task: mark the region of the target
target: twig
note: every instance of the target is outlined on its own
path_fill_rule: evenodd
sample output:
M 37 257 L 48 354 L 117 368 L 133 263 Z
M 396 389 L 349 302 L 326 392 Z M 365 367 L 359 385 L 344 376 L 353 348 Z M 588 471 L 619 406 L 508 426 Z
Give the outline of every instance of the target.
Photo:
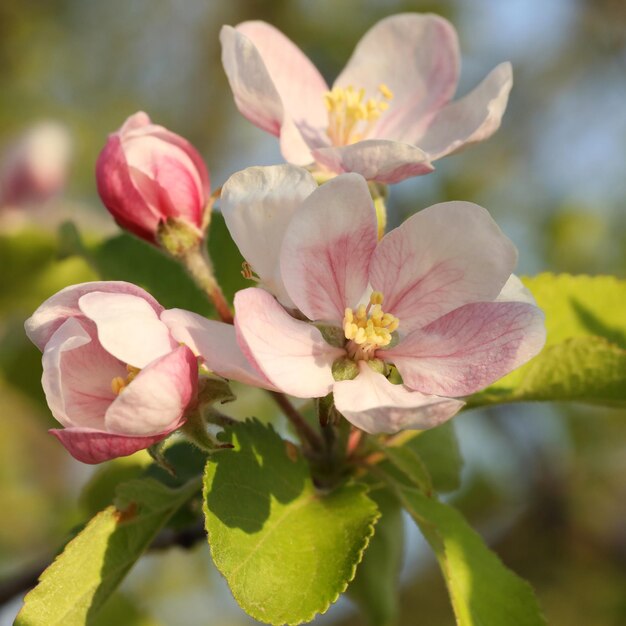
M 233 316 L 228 303 L 214 275 L 212 265 L 207 253 L 205 244 L 193 247 L 180 256 L 183 265 L 197 284 L 206 294 L 215 307 L 219 317 L 224 323 L 233 324 Z
M 49 566 L 53 559 L 48 557 L 34 563 L 12 577 L 0 581 L 0 607 L 19 595 L 23 595 L 36 585 L 43 571 Z M 188 550 L 206 537 L 203 523 L 200 519 L 196 524 L 179 530 L 165 529 L 158 534 L 148 549 L 150 551 L 157 551 L 177 546 Z
M 324 445 L 322 440 L 319 435 L 302 416 L 284 394 L 279 392 L 269 391 L 270 395 L 282 410 L 287 418 L 293 425 L 303 442 L 309 445 L 312 451 L 319 451 L 323 449 Z

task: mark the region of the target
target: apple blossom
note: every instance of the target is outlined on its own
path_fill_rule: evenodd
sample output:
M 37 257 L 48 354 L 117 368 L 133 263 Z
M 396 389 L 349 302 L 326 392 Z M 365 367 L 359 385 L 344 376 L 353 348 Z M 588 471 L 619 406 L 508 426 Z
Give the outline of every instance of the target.
M 152 123 L 147 114 L 139 112 L 128 118 L 119 130 L 111 134 L 97 161 L 96 172 L 98 191 L 104 204 L 121 227 L 154 244 L 158 244 L 159 228 L 166 224 L 172 224 L 183 231 L 192 244 L 201 239 L 204 215 L 209 198 L 210 185 L 208 172 L 198 152 L 187 140 L 161 126 Z
M 256 126 L 280 138 L 281 151 L 286 160 L 297 165 L 311 165 L 331 173 L 358 172 L 369 180 L 391 183 L 432 171 L 431 162 L 491 136 L 499 127 L 513 82 L 510 63 L 499 64 L 471 93 L 451 103 L 458 82 L 460 61 L 456 31 L 448 21 L 436 15 L 406 13 L 388 17 L 375 24 L 362 38 L 346 66 L 330 89 L 319 72 L 297 46 L 271 25 L 261 21 L 246 21 L 234 27 L 224 26 L 221 31 L 222 61 L 239 111 Z
M 71 153 L 71 139 L 68 129 L 63 125 L 53 121 L 46 121 L 33 125 L 4 150 L 0 167 L 0 207 L 25 205 L 32 202 L 43 202 L 61 191 L 66 183 Z
M 44 302 L 25 323 L 26 334 L 43 353 L 42 385 L 53 416 L 65 428 L 50 430 L 77 460 L 91 464 L 126 455 L 153 445 L 184 424 L 186 410 L 195 402 L 198 379 L 197 359 L 189 348 L 176 342 L 162 318 L 164 308 L 144 290 L 126 282 L 92 282 L 65 288 Z
M 256 212 L 257 250 L 246 228 L 237 232 L 247 220 L 229 218 L 231 227 L 256 258 L 266 249 L 279 249 L 280 282 L 272 285 L 292 303 L 285 308 L 267 289 L 248 288 L 235 295 L 235 324 L 240 347 L 265 380 L 287 394 L 302 398 L 322 397 L 333 391 L 337 409 L 356 426 L 369 432 L 393 432 L 405 428 L 429 428 L 452 416 L 464 405 L 460 398 L 480 390 L 532 358 L 546 341 L 543 314 L 512 272 L 518 256 L 514 245 L 499 229 L 486 210 L 469 202 L 445 202 L 417 213 L 378 242 L 376 216 L 366 181 L 357 174 L 343 174 L 310 192 L 310 181 L 290 165 L 259 170 L 231 179 L 229 197 L 238 199 L 229 209 L 244 216 Z M 202 337 L 201 353 L 210 353 L 220 331 L 196 319 L 197 335 Z M 272 209 L 273 190 L 277 190 L 277 211 L 287 206 L 290 216 L 288 226 L 277 228 Z M 216 371 L 241 356 L 238 350 L 224 350 Z M 292 200 L 300 194 L 307 197 L 294 209 L 286 198 L 290 177 Z M 387 378 L 392 364 L 402 377 L 403 384 L 392 384 Z M 276 278 L 276 254 L 265 271 Z M 250 177 L 256 177 L 257 187 L 243 186 Z

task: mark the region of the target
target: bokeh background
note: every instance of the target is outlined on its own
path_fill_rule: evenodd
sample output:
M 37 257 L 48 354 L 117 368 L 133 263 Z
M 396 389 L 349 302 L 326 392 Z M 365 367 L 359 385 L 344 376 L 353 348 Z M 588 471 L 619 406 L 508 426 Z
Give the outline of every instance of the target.
M 391 225 L 429 204 L 452 199 L 472 200 L 486 207 L 520 249 L 520 272 L 626 273 L 626 4 L 621 0 L 450 0 L 441 2 L 353 0 L 231 0 L 227 3 L 207 0 L 46 0 L 0 0 L 0 143 L 4 150 L 41 120 L 54 120 L 68 131 L 73 146 L 65 188 L 46 202 L 8 203 L 0 209 L 0 588 L 49 557 L 95 504 L 79 494 L 94 471 L 72 460 L 46 430 L 53 425 L 40 388 L 40 355 L 23 336 L 22 322 L 42 300 L 65 285 L 98 277 L 134 280 L 151 290 L 164 304 L 210 312 L 191 285 L 148 246 L 121 235 L 98 201 L 93 173 L 95 160 L 108 134 L 136 110 L 146 110 L 155 121 L 190 139 L 207 160 L 214 188 L 245 166 L 282 162 L 276 143 L 237 114 L 220 62 L 219 26 L 257 18 L 274 23 L 306 51 L 330 81 L 337 75 L 362 33 L 380 18 L 400 11 L 432 11 L 448 17 L 459 30 L 463 60 L 460 96 L 474 86 L 497 62 L 513 62 L 515 84 L 501 130 L 490 141 L 437 163 L 436 173 L 393 187 L 390 201 Z M 510 566 L 533 583 L 550 624 L 620 626 L 626 622 L 626 412 L 583 406 L 550 406 L 533 404 L 462 413 L 455 421 L 465 462 L 462 488 L 451 497 Z M 149 555 L 140 562 L 113 601 L 103 624 L 158 626 L 242 625 L 254 623 L 239 610 L 211 563 L 206 544 Z M 441 576 L 417 532 L 407 526 L 400 625 L 446 626 L 454 621 Z M 218 218 L 210 245 L 228 293 L 240 285 L 240 262 Z M 342 600 L 318 622 L 348 626 L 365 623 L 348 600 Z M 255 395 L 245 397 L 232 409 L 236 415 L 271 414 Z M 20 593 L 0 608 L 0 626 L 10 625 L 22 601 Z

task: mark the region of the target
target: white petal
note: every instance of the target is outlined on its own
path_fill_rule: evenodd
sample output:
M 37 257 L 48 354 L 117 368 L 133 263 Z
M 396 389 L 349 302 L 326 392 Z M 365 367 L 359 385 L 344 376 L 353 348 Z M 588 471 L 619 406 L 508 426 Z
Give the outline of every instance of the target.
M 377 242 L 377 229 L 376 214 L 366 182 L 362 177 L 354 174 L 347 174 L 332 179 L 314 191 L 294 214 L 285 234 L 281 255 L 281 270 L 284 283 L 292 300 L 309 319 L 337 322 L 341 325 L 346 307 L 353 307 L 358 304 L 367 286 L 369 262 Z
M 79 306 L 84 315 L 95 323 L 98 329 L 98 338 L 103 347 L 111 354 L 122 361 L 137 368 L 142 368 L 152 361 L 170 352 L 176 345 L 172 339 L 166 325 L 159 318 L 156 312 L 145 299 L 130 294 L 93 292 L 80 297 Z
M 235 322 L 240 344 L 248 359 L 279 389 L 293 396 L 305 398 L 323 397 L 328 394 L 334 381 L 331 370 L 332 364 L 337 358 L 344 355 L 345 351 L 331 346 L 325 342 L 319 330 L 312 325 L 292 318 L 270 294 L 261 289 L 251 288 L 237 292 L 235 296 Z
M 251 167 L 232 175 L 224 185 L 220 202 L 220 206 L 230 233 L 243 256 L 262 280 L 262 285 L 275 295 L 287 306 L 293 305 L 285 290 L 281 276 L 279 262 L 281 246 L 285 232 L 294 212 L 311 193 L 316 189 L 317 185 L 309 172 L 292 164 L 266 167 Z
M 338 410 L 353 424 L 362 430 L 372 434 L 385 433 L 393 433 L 406 429 L 427 429 L 437 426 L 457 413 L 464 403 L 460 401 L 443 397 L 425 395 L 411 390 L 405 386 L 392 384 L 382 374 L 375 372 L 366 362 L 360 361 L 360 374 L 354 380 L 337 382 L 333 388 L 335 404 Z
M 434 119 L 422 138 L 416 142 L 434 160 L 457 151 L 469 145 L 489 138 L 499 127 L 507 105 L 509 93 L 513 83 L 511 63 L 502 63 L 493 70 L 474 90 L 462 98 L 444 107 Z

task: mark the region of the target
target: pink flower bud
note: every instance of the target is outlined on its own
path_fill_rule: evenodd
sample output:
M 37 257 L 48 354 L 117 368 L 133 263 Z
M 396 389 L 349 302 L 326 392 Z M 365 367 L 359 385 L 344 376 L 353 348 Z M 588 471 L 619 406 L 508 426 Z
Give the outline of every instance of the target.
M 71 152 L 71 137 L 66 127 L 54 121 L 45 121 L 32 126 L 3 151 L 0 168 L 0 207 L 26 205 L 30 203 L 44 202 L 62 190 L 66 182 Z
M 96 170 L 97 188 L 103 203 L 121 227 L 156 245 L 159 226 L 169 221 L 184 225 L 187 229 L 201 237 L 203 216 L 210 194 L 209 174 L 198 152 L 189 142 L 161 126 L 153 124 L 145 112 L 138 112 L 127 119 L 119 130 L 111 134 L 97 161 Z
M 42 383 L 48 404 L 54 417 L 64 428 L 50 430 L 77 460 L 91 464 L 130 454 L 153 445 L 184 424 L 188 409 L 194 406 L 197 396 L 198 374 L 197 359 L 187 346 L 179 344 L 172 336 L 168 327 L 161 319 L 163 308 L 146 292 L 132 284 L 121 282 L 95 282 L 68 287 L 45 301 L 25 323 L 27 335 L 43 352 L 43 370 Z

